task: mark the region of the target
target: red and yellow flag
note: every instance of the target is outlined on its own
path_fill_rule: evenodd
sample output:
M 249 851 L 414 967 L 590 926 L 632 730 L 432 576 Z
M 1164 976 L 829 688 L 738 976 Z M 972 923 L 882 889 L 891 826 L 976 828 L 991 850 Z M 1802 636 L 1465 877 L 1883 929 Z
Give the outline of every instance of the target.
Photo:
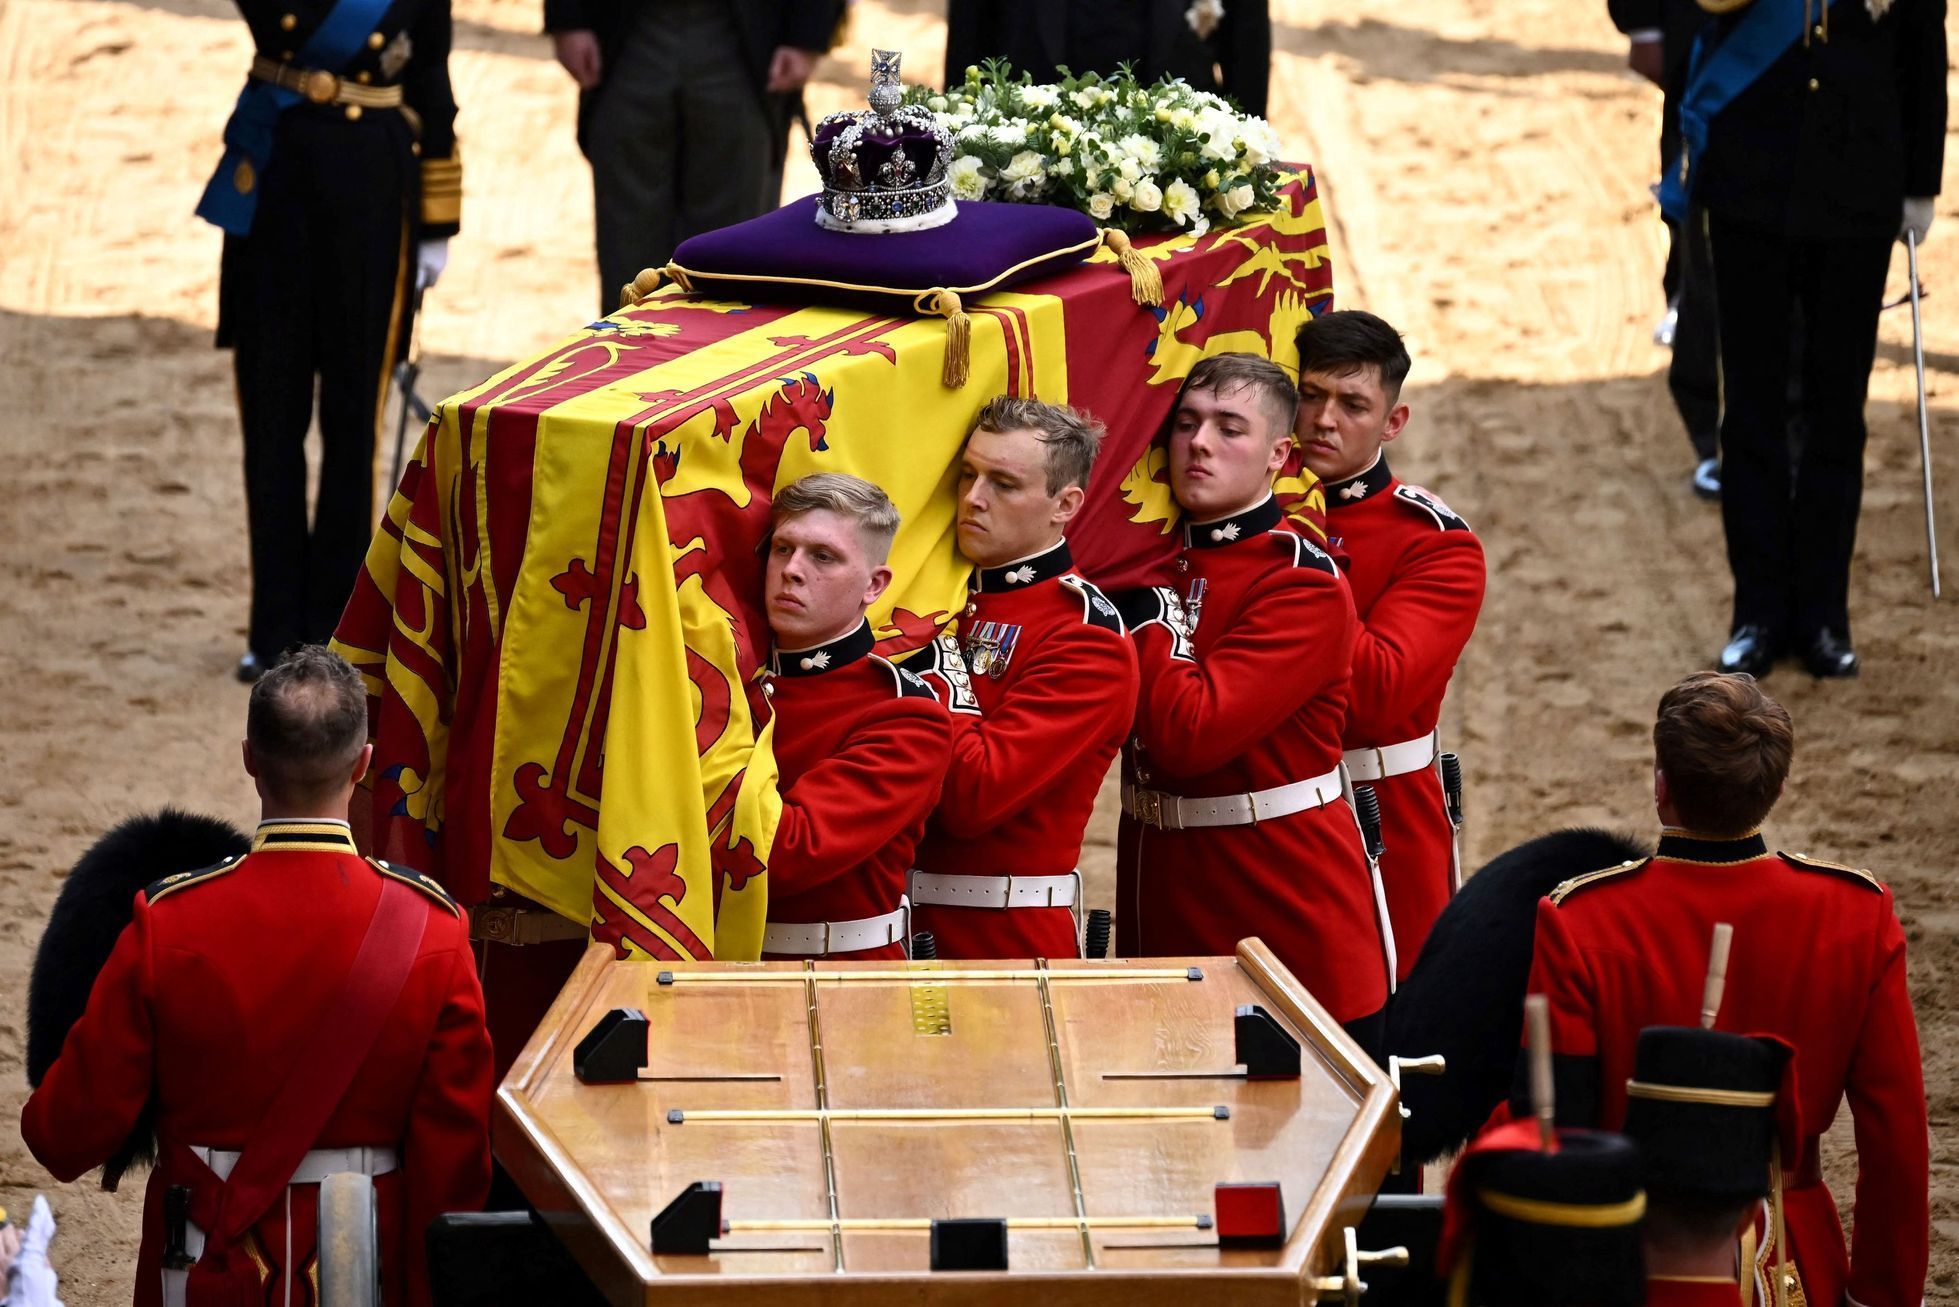
M 1105 251 L 1076 271 L 972 302 L 971 379 L 959 390 L 941 384 L 944 323 L 848 308 L 749 304 L 666 291 L 439 405 L 377 535 L 333 645 L 366 675 L 376 759 L 372 797 L 376 853 L 434 873 L 464 902 L 481 901 L 494 881 L 580 921 L 626 953 L 653 958 L 755 958 L 766 917 L 767 863 L 779 809 L 768 722 L 755 720 L 746 690 L 768 647 L 758 550 L 776 489 L 815 470 L 850 471 L 886 488 L 904 520 L 890 560 L 895 579 L 871 619 L 886 654 L 919 647 L 962 604 L 966 572 L 954 543 L 953 462 L 978 407 L 1002 392 L 1076 404 L 1103 420 L 1109 433 L 1071 543 L 1082 573 L 1113 588 L 1162 578 L 1176 525 L 1160 438 L 1181 380 L 1201 357 L 1241 350 L 1295 364 L 1294 330 L 1333 301 L 1324 224 L 1311 170 L 1298 170 L 1276 211 L 1210 235 L 1138 242 L 1163 273 L 1165 304 L 1147 309 L 1131 302 L 1128 278 Z M 1296 519 L 1324 535 L 1321 492 L 1305 472 L 1280 482 Z

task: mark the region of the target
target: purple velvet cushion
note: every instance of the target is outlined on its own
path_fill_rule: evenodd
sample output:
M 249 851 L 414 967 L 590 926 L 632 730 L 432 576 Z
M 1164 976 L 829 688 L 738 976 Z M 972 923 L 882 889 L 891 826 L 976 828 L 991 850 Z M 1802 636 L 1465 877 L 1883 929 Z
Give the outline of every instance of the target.
M 939 288 L 965 295 L 998 289 L 1074 267 L 1096 249 L 1099 234 L 1092 220 L 1077 210 L 1055 206 L 961 200 L 952 222 L 923 231 L 879 234 L 841 232 L 820 228 L 815 221 L 817 198 L 810 195 L 756 219 L 693 237 L 679 245 L 672 261 L 696 287 L 752 300 L 810 302 L 842 300 L 910 311 L 915 297 Z

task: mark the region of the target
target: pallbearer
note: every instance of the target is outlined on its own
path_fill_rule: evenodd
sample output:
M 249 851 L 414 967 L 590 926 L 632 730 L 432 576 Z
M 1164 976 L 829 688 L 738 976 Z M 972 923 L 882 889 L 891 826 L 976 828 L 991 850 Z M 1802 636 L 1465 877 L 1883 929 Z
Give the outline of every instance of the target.
M 958 534 L 961 552 L 974 566 L 971 598 L 954 627 L 913 663 L 953 711 L 953 760 L 909 889 L 917 927 L 934 933 L 941 958 L 1077 957 L 1081 883 L 1076 863 L 1094 800 L 1132 720 L 1137 690 L 1136 658 L 1115 606 L 1075 571 L 1064 532 L 1083 500 L 1102 433 L 1099 425 L 1074 409 L 1002 395 L 980 411 L 960 460 Z
M 1431 492 L 1399 480 L 1388 466 L 1384 446 L 1402 434 L 1410 415 L 1399 391 L 1412 363 L 1397 331 L 1378 317 L 1361 311 L 1340 311 L 1310 321 L 1298 331 L 1301 400 L 1295 430 L 1303 462 L 1324 482 L 1331 542 L 1347 559 L 1345 570 L 1359 620 L 1343 741 L 1350 782 L 1372 787 L 1381 805 L 1384 850 L 1379 863 L 1395 940 L 1398 978 L 1406 978 L 1435 918 L 1460 880 L 1454 829 L 1446 808 L 1439 764 L 1441 704 L 1456 663 L 1476 624 L 1486 584 L 1483 552 L 1467 523 Z
M 783 808 L 769 863 L 769 920 L 763 944 L 766 957 L 903 957 L 910 915 L 903 901 L 906 873 L 943 779 L 949 755 L 948 716 L 924 681 L 872 653 L 874 638 L 864 614 L 892 579 L 885 560 L 900 521 L 884 491 L 854 476 L 820 472 L 795 482 L 775 496 L 767 558 L 765 602 L 775 645 L 754 694 L 758 721 L 774 713 L 773 747 Z
M 1175 412 L 1169 450 L 1172 490 L 1183 513 L 1180 589 L 1128 592 L 1121 601 L 1135 631 L 1142 682 L 1132 745 L 1125 760 L 1117 917 L 1123 956 L 1227 953 L 1245 936 L 1260 935 L 1329 1012 L 1372 1049 L 1391 978 L 1383 903 L 1362 848 L 1355 816 L 1341 790 L 1340 759 L 1356 620 L 1348 586 L 1325 549 L 1286 528 L 1270 484 L 1291 449 L 1298 392 L 1279 366 L 1251 355 L 1227 354 L 1203 360 L 1190 372 Z

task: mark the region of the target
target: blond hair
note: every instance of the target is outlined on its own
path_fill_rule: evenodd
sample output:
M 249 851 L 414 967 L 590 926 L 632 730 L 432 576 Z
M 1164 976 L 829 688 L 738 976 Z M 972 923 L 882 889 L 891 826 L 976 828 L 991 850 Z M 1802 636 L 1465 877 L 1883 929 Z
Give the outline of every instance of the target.
M 867 480 L 846 473 L 824 472 L 804 476 L 776 493 L 771 508 L 772 526 L 804 513 L 821 510 L 832 512 L 854 521 L 876 567 L 884 564 L 900 524 L 899 514 L 885 491 Z
M 1072 485 L 1086 490 L 1104 432 L 1103 425 L 1083 411 L 1030 398 L 1002 395 L 988 402 L 976 417 L 967 438 L 979 433 L 1033 432 L 1043 447 L 1046 493 L 1052 497 Z

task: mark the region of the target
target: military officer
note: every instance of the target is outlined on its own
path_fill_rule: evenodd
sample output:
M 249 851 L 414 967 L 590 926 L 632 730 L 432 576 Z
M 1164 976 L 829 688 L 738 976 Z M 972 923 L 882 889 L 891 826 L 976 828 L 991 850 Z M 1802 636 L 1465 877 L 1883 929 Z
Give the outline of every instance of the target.
M 1278 365 L 1250 355 L 1226 354 L 1200 361 L 1187 378 L 1172 420 L 1169 453 L 1172 490 L 1183 514 L 1182 590 L 1131 591 L 1119 600 L 1137 641 L 1141 686 L 1133 738 L 1126 753 L 1118 857 L 1119 948 L 1125 956 L 1231 953 L 1242 937 L 1260 935 L 1330 1013 L 1370 1048 L 1377 1047 L 1379 1018 L 1393 979 L 1384 902 L 1365 856 L 1353 812 L 1342 792 L 1340 762 L 1356 623 L 1349 587 L 1326 551 L 1286 528 L 1269 486 L 1291 448 L 1298 392 Z
M 980 411 L 960 458 L 958 532 L 961 554 L 972 563 L 971 598 L 955 626 L 913 664 L 953 711 L 953 761 L 909 885 L 917 929 L 931 931 L 941 958 L 1078 957 L 1079 853 L 1095 798 L 1133 718 L 1137 685 L 1136 657 L 1116 609 L 1099 590 L 1074 572 L 1064 529 L 1081 507 L 1101 435 L 1100 426 L 1074 409 L 1002 395 Z
M 1718 1029 L 1780 1038 L 1792 1047 L 1804 1139 L 1782 1159 L 1789 1248 L 1809 1302 L 1841 1303 L 1845 1294 L 1866 1307 L 1914 1307 L 1923 1299 L 1929 1240 L 1927 1112 L 1914 1016 L 1906 983 L 1905 942 L 1888 889 L 1868 872 L 1805 856 L 1770 852 L 1759 828 L 1782 791 L 1795 741 L 1788 713 L 1746 676 L 1699 672 L 1662 697 L 1655 732 L 1655 798 L 1663 830 L 1656 856 L 1581 875 L 1561 885 L 1539 904 L 1530 989 L 1548 995 L 1559 1070 L 1559 1120 L 1615 1128 L 1625 1120 L 1639 1032 L 1649 1025 L 1694 1025 L 1700 1012 L 1714 924 L 1730 923 L 1734 933 Z M 1848 1097 L 1859 1160 L 1854 1244 L 1847 1254 L 1833 1198 L 1821 1179 L 1819 1141 Z
M 1865 404 L 1881 303 L 1894 242 L 1927 235 L 1941 181 L 1946 123 L 1945 0 L 1867 0 L 1863 3 L 1758 3 L 1717 4 L 1679 103 L 1683 154 L 1662 182 L 1662 201 L 1675 217 L 1697 204 L 1707 216 L 1718 322 L 1722 409 L 1720 428 L 1723 522 L 1734 587 L 1729 640 L 1718 657 L 1719 670 L 1762 675 L 1784 654 L 1795 655 L 1817 677 L 1846 677 L 1859 671 L 1849 623 L 1849 574 L 1862 491 Z M 1792 457 L 1788 437 L 1791 379 L 1798 381 L 1803 440 Z M 1792 323 L 1800 319 L 1802 346 L 1792 364 Z
M 1778 1041 L 1691 1027 L 1649 1027 L 1638 1034 L 1624 1130 L 1638 1148 L 1649 1206 L 1643 1226 L 1648 1307 L 1742 1307 L 1742 1280 L 1755 1278 L 1759 1253 L 1769 1252 L 1756 1231 L 1763 1200 L 1772 1196 L 1771 1170 L 1779 1158 L 1778 1132 L 1785 1124 L 1792 1143 L 1799 1134 L 1791 1096 L 1782 1094 L 1790 1050 Z M 1772 1292 L 1750 1295 L 1756 1302 L 1777 1302 Z M 1773 1212 L 1765 1224 L 1773 1232 Z
M 225 150 L 197 211 L 224 231 L 217 344 L 232 347 L 243 438 L 252 580 L 248 649 L 236 672 L 249 682 L 293 643 L 326 641 L 350 595 L 373 531 L 374 452 L 390 368 L 404 350 L 418 291 L 435 283 L 459 223 L 462 187 L 448 59 L 451 43 L 450 0 L 239 0 L 256 47 L 248 79 L 224 134 Z M 318 501 L 308 513 L 305 445 L 318 388 L 321 443 Z
M 882 489 L 851 475 L 820 472 L 800 479 L 775 496 L 767 552 L 765 604 L 775 643 L 756 694 L 758 719 L 772 710 L 782 812 L 768 866 L 769 916 L 763 949 L 767 958 L 850 957 L 858 959 L 903 958 L 909 944 L 909 910 L 903 898 L 907 871 L 946 772 L 951 746 L 947 714 L 923 680 L 873 653 L 874 639 L 864 613 L 891 581 L 885 561 L 900 520 Z
M 438 1213 L 479 1208 L 488 1192 L 491 1054 L 466 926 L 456 906 L 427 876 L 358 855 L 341 814 L 368 761 L 365 691 L 357 673 L 334 653 L 304 646 L 265 674 L 253 689 L 243 759 L 260 793 L 263 817 L 247 854 L 155 882 L 136 897 L 133 918 L 95 982 L 85 1011 L 22 1112 L 21 1133 L 38 1160 L 65 1183 L 109 1158 L 154 1098 L 157 1157 L 145 1198 L 135 1301 L 141 1307 L 188 1301 L 311 1302 L 318 1182 L 332 1172 L 363 1172 L 374 1177 L 386 1301 L 428 1303 L 423 1231 Z M 166 1196 L 178 1186 L 188 1190 L 188 1222 L 167 1229 Z M 183 1248 L 190 1264 L 169 1265 L 166 1248 Z
M 1301 401 L 1295 432 L 1303 463 L 1324 483 L 1331 542 L 1345 557 L 1345 571 L 1359 621 L 1342 743 L 1349 782 L 1371 786 L 1380 804 L 1383 848 L 1378 864 L 1393 930 L 1398 980 L 1406 978 L 1434 920 L 1461 880 L 1455 835 L 1440 771 L 1439 716 L 1447 685 L 1476 623 L 1486 584 L 1482 548 L 1466 523 L 1435 495 L 1394 477 L 1384 447 L 1404 431 L 1410 411 L 1399 392 L 1411 362 L 1398 333 L 1379 317 L 1360 311 L 1338 311 L 1310 321 L 1298 331 Z
M 1435 1269 L 1447 1282 L 1450 1307 L 1508 1307 L 1583 1304 L 1587 1307 L 1638 1307 L 1645 1299 L 1640 1224 L 1646 1209 L 1637 1152 L 1625 1137 L 1601 1131 L 1561 1128 L 1549 1147 L 1536 1120 L 1513 1121 L 1485 1131 L 1461 1154 L 1449 1176 Z

